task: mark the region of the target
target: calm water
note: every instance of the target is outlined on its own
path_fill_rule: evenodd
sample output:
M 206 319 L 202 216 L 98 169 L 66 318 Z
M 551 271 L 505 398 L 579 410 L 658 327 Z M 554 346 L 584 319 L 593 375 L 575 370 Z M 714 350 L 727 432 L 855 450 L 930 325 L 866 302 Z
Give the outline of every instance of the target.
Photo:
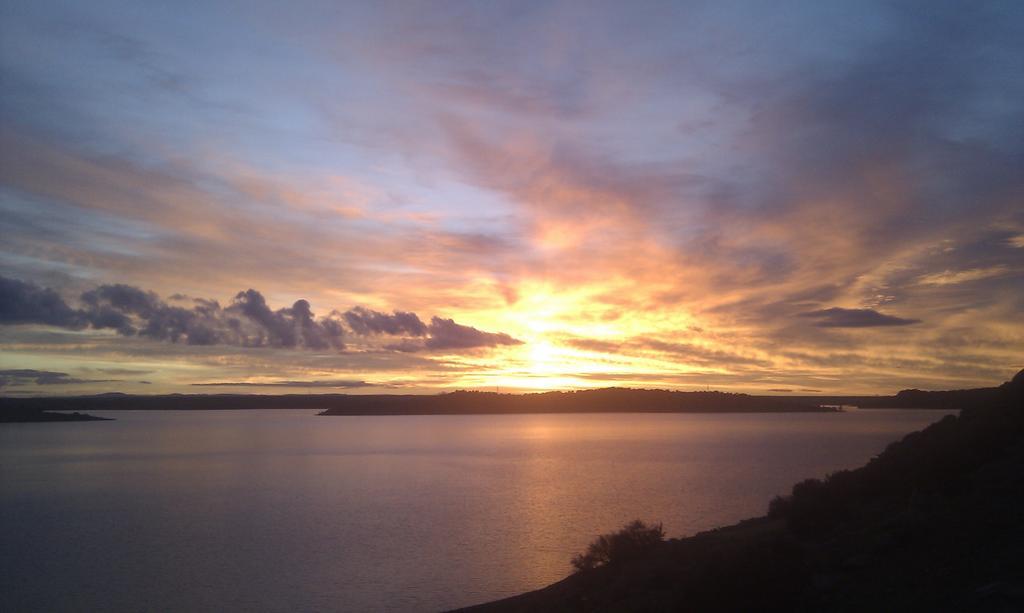
M 945 415 L 934 411 L 853 411 L 840 414 L 608 415 L 317 417 L 311 412 L 262 410 L 239 412 L 117 412 L 113 423 L 0 424 L 0 610 L 217 611 L 241 609 L 263 611 L 429 611 L 490 600 L 546 585 L 567 575 L 570 558 L 598 534 L 637 518 L 663 522 L 670 536 L 686 535 L 765 512 L 769 499 L 801 479 L 861 465 L 890 442 Z

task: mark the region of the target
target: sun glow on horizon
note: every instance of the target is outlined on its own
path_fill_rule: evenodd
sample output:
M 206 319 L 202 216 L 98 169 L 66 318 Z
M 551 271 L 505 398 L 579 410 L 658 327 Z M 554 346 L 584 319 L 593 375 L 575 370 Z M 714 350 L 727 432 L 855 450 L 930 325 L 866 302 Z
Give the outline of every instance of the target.
M 129 11 L 110 3 L 57 3 L 27 2 L 0 18 L 4 82 L 22 85 L 0 100 L 4 127 L 0 134 L 0 395 L 235 392 L 433 393 L 456 388 L 528 390 L 620 386 L 749 391 L 781 390 L 862 393 L 981 387 L 1003 381 L 1021 356 L 1024 219 L 1020 212 L 1023 111 L 1016 106 L 1021 8 L 930 4 L 933 21 L 880 2 L 839 3 L 831 9 L 779 11 L 765 3 L 744 3 L 742 10 L 664 2 L 641 10 L 627 2 L 580 8 L 558 4 L 474 3 L 473 8 L 353 3 L 288 10 L 253 4 L 243 21 L 216 0 L 189 7 L 189 19 L 174 5 L 146 4 Z

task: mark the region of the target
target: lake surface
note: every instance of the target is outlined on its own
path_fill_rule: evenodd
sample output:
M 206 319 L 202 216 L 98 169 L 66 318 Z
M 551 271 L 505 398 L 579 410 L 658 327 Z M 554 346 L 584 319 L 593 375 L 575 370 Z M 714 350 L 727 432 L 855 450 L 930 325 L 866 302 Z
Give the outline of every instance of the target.
M 808 414 L 640 414 L 318 417 L 312 411 L 97 412 L 118 421 L 0 425 L 0 611 L 84 611 L 430 611 L 482 602 L 544 586 L 570 573 L 569 559 L 600 533 L 613 530 L 635 518 L 664 523 L 668 536 L 682 536 L 765 513 L 769 500 L 802 479 L 862 465 L 891 442 L 938 419 L 949 412 L 885 410 Z

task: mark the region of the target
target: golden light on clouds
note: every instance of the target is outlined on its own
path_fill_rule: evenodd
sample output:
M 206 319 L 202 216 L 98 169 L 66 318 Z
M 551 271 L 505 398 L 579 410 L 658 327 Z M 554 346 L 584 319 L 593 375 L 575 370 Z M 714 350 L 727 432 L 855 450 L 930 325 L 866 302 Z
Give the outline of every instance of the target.
M 754 6 L 744 19 L 670 5 L 649 14 L 611 6 L 590 11 L 587 21 L 543 4 L 509 15 L 490 3 L 462 15 L 346 3 L 342 19 L 313 18 L 300 9 L 288 21 L 254 6 L 244 23 L 209 11 L 192 47 L 166 35 L 167 19 L 88 6 L 97 19 L 62 37 L 32 10 L 3 21 L 5 50 L 26 61 L 0 66 L 6 82 L 25 84 L 3 99 L 0 138 L 0 371 L 4 394 L 197 391 L 195 383 L 238 383 L 224 391 L 316 391 L 429 393 L 454 388 L 552 389 L 622 385 L 692 389 L 888 392 L 904 387 L 970 387 L 998 383 L 1020 368 L 1024 337 L 1020 314 L 1024 281 L 1020 109 L 1004 105 L 1021 44 L 993 19 L 957 11 L 960 41 L 914 18 L 879 31 L 860 4 L 838 9 L 842 28 L 808 39 L 809 25 Z M 643 45 L 619 45 L 623 23 L 648 34 Z M 283 46 L 253 54 L 242 41 L 273 39 Z M 132 53 L 113 52 L 110 40 L 133 40 Z M 238 55 L 265 60 L 241 71 Z

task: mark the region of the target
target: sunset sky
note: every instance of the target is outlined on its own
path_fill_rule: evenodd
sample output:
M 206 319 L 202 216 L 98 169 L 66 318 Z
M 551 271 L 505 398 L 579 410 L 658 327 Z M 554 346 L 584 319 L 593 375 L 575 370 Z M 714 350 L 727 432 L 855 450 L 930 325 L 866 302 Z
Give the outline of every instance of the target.
M 889 393 L 908 387 L 939 389 L 999 384 L 1024 366 L 1024 2 L 196 2 L 66 2 L 3 0 L 0 30 L 0 394 L 287 392 L 420 393 L 454 389 L 528 390 L 620 386 L 772 393 Z

